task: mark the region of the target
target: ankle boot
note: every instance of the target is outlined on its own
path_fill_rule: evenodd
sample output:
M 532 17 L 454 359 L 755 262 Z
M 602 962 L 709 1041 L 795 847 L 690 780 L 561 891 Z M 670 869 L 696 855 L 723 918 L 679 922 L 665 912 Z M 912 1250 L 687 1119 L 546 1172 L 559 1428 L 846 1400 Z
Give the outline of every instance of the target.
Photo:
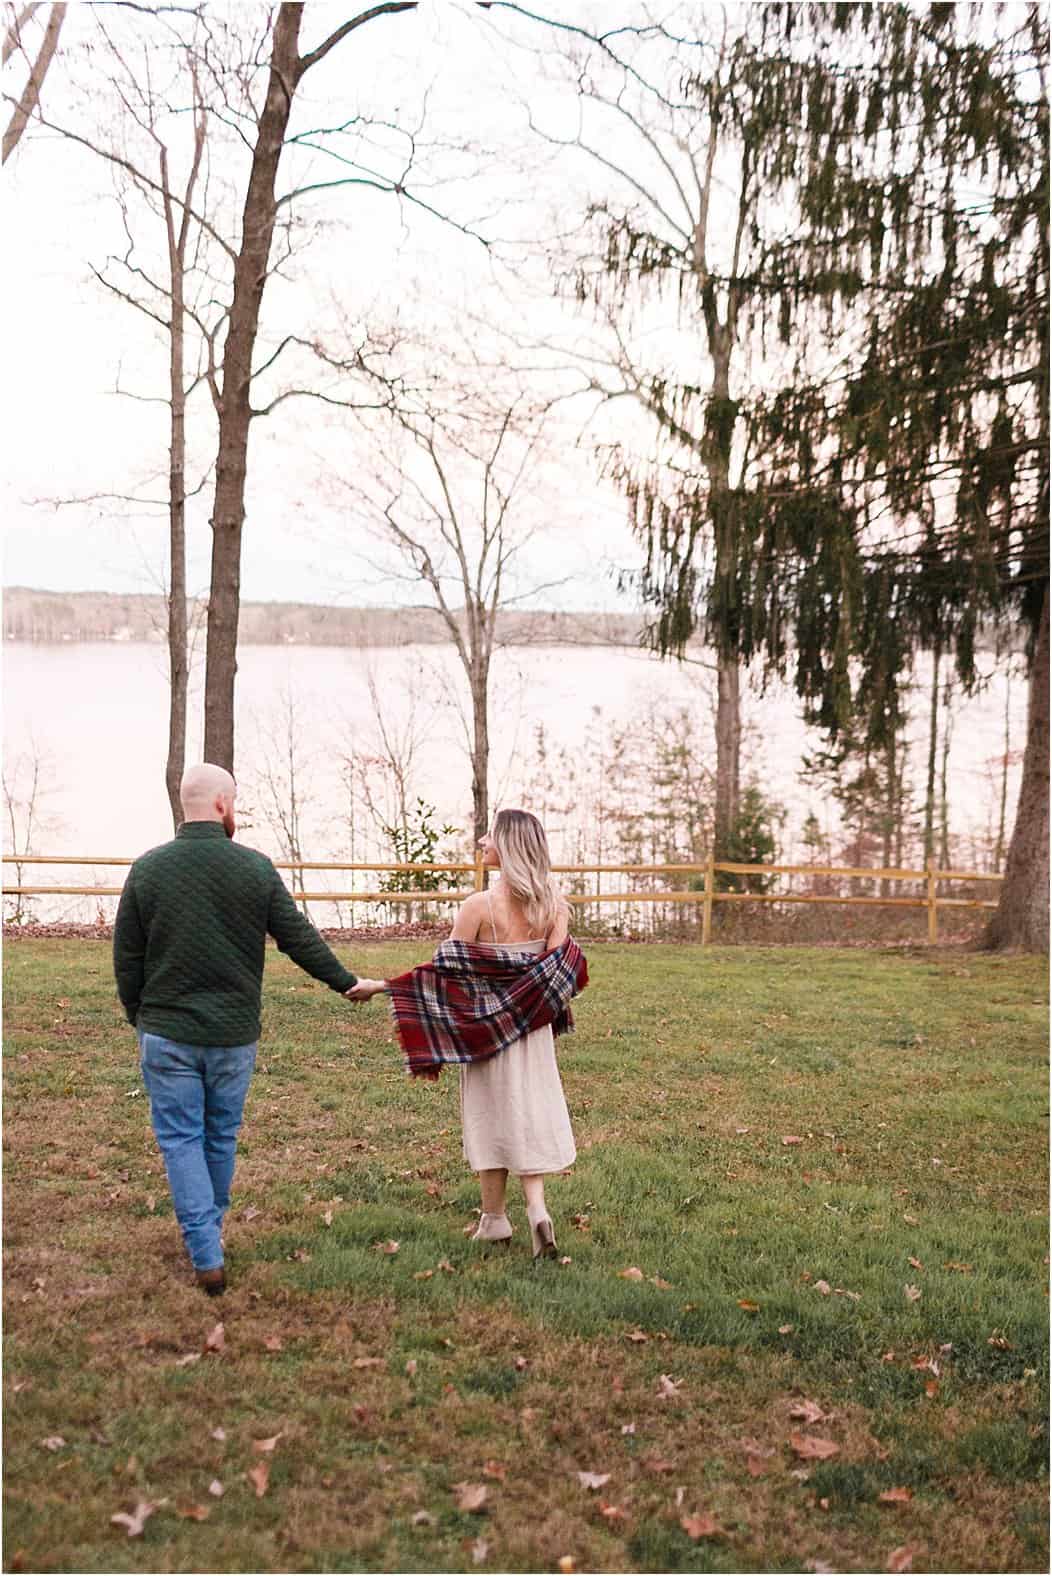
M 529 1219 L 534 1259 L 541 1257 L 554 1258 L 557 1251 L 552 1222 L 546 1214 Z
M 512 1227 L 506 1214 L 492 1214 L 482 1213 L 477 1228 L 469 1240 L 479 1242 L 508 1244 L 512 1235 Z

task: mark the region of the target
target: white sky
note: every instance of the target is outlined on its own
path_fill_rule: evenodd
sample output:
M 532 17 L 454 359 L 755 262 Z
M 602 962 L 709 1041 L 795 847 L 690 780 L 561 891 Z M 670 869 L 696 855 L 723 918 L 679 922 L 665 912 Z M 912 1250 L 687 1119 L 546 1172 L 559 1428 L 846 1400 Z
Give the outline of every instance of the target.
M 116 385 L 140 395 L 163 396 L 166 370 L 164 338 L 90 277 L 123 243 L 110 173 L 102 162 L 39 128 L 29 131 L 3 174 L 4 397 L 4 583 L 59 589 L 155 590 L 164 578 L 166 523 L 162 512 L 102 501 L 56 508 L 51 501 L 111 492 L 164 499 L 167 407 L 120 396 Z M 520 99 L 562 131 L 571 128 L 575 100 L 548 82 L 552 65 L 535 52 L 555 35 L 519 24 L 529 48 L 496 45 L 490 19 L 449 1 L 365 26 L 307 77 L 300 111 L 312 125 L 362 107 L 409 124 L 429 93 L 423 136 L 497 150 L 472 179 L 426 194 L 437 206 L 476 221 L 495 235 L 545 235 L 554 222 L 553 208 L 578 212 L 605 176 L 571 154 L 554 154 L 528 135 Z M 555 303 L 543 273 L 521 284 L 472 240 L 388 197 L 350 187 L 312 199 L 327 228 L 296 263 L 294 282 L 269 281 L 260 348 L 288 332 L 330 334 L 336 310 L 386 327 L 396 316 L 427 331 L 437 355 L 458 354 L 480 317 L 530 337 L 560 330 L 565 341 L 578 333 L 570 306 Z M 307 401 L 291 401 L 253 429 L 242 574 L 243 598 L 387 605 L 415 599 L 377 570 L 373 545 L 324 470 L 369 463 L 345 421 Z M 614 429 L 588 422 L 589 404 L 566 406 L 562 427 L 530 507 L 545 529 L 523 559 L 517 590 L 552 579 L 554 565 L 568 583 L 539 597 L 541 606 L 631 609 L 614 585 L 616 570 L 638 562 L 619 493 L 599 478 L 593 443 Z M 79 130 L 98 131 L 99 104 L 83 91 L 86 69 L 80 54 L 95 25 L 91 6 L 70 6 L 62 47 L 45 87 L 44 113 Z M 190 591 L 207 589 L 209 487 L 189 507 L 188 548 Z M 312 45 L 350 12 L 326 1 L 307 7 L 304 37 Z M 612 7 L 590 3 L 552 7 L 579 22 L 598 14 L 610 26 Z M 198 455 L 210 454 L 211 417 L 202 394 L 195 425 Z M 650 433 L 637 418 L 621 419 L 645 449 Z M 331 167 L 317 159 L 307 178 L 331 178 Z M 644 8 L 627 4 L 626 14 L 638 21 Z

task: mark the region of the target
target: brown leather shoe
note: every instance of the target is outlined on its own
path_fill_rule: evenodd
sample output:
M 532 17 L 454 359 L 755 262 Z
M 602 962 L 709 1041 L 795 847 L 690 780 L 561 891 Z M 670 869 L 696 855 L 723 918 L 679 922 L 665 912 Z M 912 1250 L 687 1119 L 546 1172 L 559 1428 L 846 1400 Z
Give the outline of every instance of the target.
M 226 1289 L 225 1269 L 221 1266 L 195 1272 L 196 1284 L 211 1297 L 222 1296 Z

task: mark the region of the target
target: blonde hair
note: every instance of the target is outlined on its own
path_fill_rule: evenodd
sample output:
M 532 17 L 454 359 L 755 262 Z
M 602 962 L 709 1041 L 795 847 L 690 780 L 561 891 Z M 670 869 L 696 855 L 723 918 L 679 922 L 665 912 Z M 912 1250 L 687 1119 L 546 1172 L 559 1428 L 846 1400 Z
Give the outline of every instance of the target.
M 560 906 L 559 897 L 552 880 L 550 854 L 546 834 L 539 820 L 529 812 L 513 809 L 501 809 L 494 819 L 491 838 L 500 860 L 502 876 L 509 893 L 521 906 L 531 933 L 545 937 L 554 925 Z

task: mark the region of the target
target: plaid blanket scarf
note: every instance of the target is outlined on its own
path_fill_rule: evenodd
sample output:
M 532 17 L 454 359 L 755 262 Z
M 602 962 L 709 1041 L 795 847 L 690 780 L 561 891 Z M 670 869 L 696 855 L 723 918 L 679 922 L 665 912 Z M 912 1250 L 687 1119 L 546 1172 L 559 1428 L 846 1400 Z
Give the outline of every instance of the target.
M 569 1002 L 588 982 L 587 961 L 575 941 L 570 937 L 560 947 L 542 955 L 526 954 L 510 946 L 494 950 L 452 940 L 439 944 L 432 961 L 387 981 L 396 1029 L 410 1075 L 437 1079 L 444 1064 L 484 1061 L 533 1030 L 551 1024 L 555 1036 L 574 1029 Z

